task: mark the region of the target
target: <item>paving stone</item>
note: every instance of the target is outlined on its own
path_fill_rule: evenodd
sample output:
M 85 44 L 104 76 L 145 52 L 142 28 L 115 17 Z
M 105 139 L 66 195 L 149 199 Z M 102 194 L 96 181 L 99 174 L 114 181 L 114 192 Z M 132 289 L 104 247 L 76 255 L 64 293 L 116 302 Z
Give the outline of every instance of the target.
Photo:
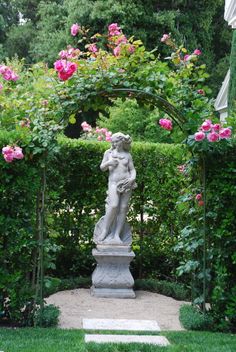
M 98 330 L 118 330 L 139 331 L 160 331 L 160 328 L 155 320 L 141 320 L 119 319 L 83 319 L 83 329 Z
M 139 335 L 105 335 L 89 334 L 85 334 L 85 342 L 87 343 L 91 342 L 100 343 L 137 343 L 152 344 L 162 346 L 166 346 L 170 344 L 166 337 L 162 336 Z

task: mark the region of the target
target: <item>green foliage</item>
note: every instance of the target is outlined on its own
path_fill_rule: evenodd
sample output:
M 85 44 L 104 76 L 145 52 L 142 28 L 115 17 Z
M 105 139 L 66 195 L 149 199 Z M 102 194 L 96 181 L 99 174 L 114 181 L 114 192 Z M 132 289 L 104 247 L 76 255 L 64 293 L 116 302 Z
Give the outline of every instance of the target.
M 162 113 L 157 109 L 150 111 L 150 107 L 145 105 L 138 105 L 137 100 L 133 99 L 128 99 L 124 100 L 120 99 L 117 99 L 112 107 L 110 107 L 108 112 L 109 116 L 105 115 L 100 115 L 97 121 L 97 125 L 101 127 L 105 127 L 109 130 L 115 133 L 119 131 L 128 134 L 132 136 L 133 140 L 138 141 L 143 141 L 165 143 L 165 142 L 169 143 L 173 140 L 173 136 L 170 136 L 170 133 L 160 128 L 157 121 Z M 177 140 L 176 136 L 174 139 Z
M 190 7 L 189 2 L 184 0 L 168 2 L 164 0 L 159 1 L 149 0 L 144 3 L 140 1 L 119 2 L 96 0 L 91 1 L 81 0 L 28 1 L 24 0 L 17 0 L 13 2 L 1 2 L 0 38 L 3 45 L 3 57 L 10 57 L 16 53 L 20 57 L 25 56 L 27 62 L 43 61 L 52 65 L 56 58 L 59 51 L 65 48 L 66 44 L 76 46 L 76 41 L 70 35 L 69 28 L 74 23 L 89 26 L 92 33 L 106 32 L 108 23 L 116 22 L 120 24 L 127 35 L 135 34 L 136 38 L 140 38 L 149 50 L 159 46 L 162 58 L 168 55 L 165 47 L 161 47 L 160 42 L 163 33 L 171 33 L 177 40 L 182 42 L 192 50 L 199 48 L 204 52 L 204 62 L 208 65 L 210 72 L 215 72 L 210 82 L 216 95 L 228 66 L 222 66 L 221 62 L 229 57 L 231 37 L 231 32 L 223 18 L 224 6 L 224 0 L 214 0 L 193 2 Z M 19 24 L 19 13 L 21 13 L 25 22 Z M 28 40 L 26 41 L 22 33 L 26 33 Z M 33 26 L 35 30 L 27 30 Z M 19 37 L 23 39 L 21 43 Z
M 67 351 L 74 352 L 82 352 L 86 351 L 93 352 L 115 352 L 134 352 L 138 351 L 147 352 L 156 352 L 160 351 L 173 352 L 219 352 L 231 352 L 235 350 L 236 342 L 236 336 L 232 334 L 214 333 L 209 332 L 183 331 L 163 331 L 160 333 L 172 343 L 168 346 L 163 347 L 146 344 L 121 344 L 107 343 L 105 344 L 85 343 L 84 334 L 83 330 L 73 329 L 47 329 L 43 328 L 27 329 L 12 329 L 0 328 L 1 347 L 4 351 L 19 352 L 19 345 L 25 351 L 44 352 L 42 351 L 53 352 L 63 352 Z
M 41 315 L 41 326 L 46 328 L 51 327 L 56 327 L 58 324 L 60 312 L 59 308 L 52 304 L 48 304 L 50 305 L 45 305 L 41 313 L 40 309 L 36 311 L 34 319 L 35 325 L 35 326 L 39 326 L 40 324 L 40 313 Z
M 188 330 L 211 330 L 213 326 L 213 319 L 210 313 L 203 314 L 196 306 L 190 305 L 185 304 L 180 307 L 179 315 L 179 319 L 183 327 Z
M 204 270 L 204 260 L 203 256 L 204 250 L 204 208 L 196 204 L 195 195 L 202 192 L 202 186 L 200 182 L 196 182 L 196 177 L 189 175 L 192 185 L 183 191 L 183 195 L 179 198 L 178 208 L 186 218 L 191 218 L 191 222 L 181 231 L 179 241 L 175 248 L 182 258 L 180 265 L 177 270 L 179 275 L 184 275 L 186 281 L 191 282 L 192 288 L 192 300 L 201 308 L 204 300 L 202 283 L 205 275 L 207 300 L 210 304 L 215 326 L 218 330 L 233 330 L 235 325 L 235 316 L 232 312 L 235 307 L 235 302 L 234 298 L 235 287 L 234 283 L 236 279 L 235 275 L 236 269 L 235 255 L 236 251 L 235 240 L 235 204 L 234 200 L 235 194 L 235 143 L 233 143 L 226 148 L 212 150 L 205 155 L 206 161 L 206 222 L 205 226 L 206 236 L 205 242 L 206 254 L 206 270 Z
M 178 300 L 189 300 L 190 298 L 190 290 L 184 285 L 177 282 L 166 281 L 162 280 L 150 279 L 136 279 L 135 282 L 135 289 L 151 291 L 171 297 L 172 297 Z

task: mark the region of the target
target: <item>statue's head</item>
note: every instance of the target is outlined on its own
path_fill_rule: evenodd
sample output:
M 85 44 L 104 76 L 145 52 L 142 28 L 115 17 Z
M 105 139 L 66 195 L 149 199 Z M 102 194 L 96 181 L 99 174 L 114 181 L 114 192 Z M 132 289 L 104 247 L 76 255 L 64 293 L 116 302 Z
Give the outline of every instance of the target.
M 115 147 L 117 142 L 122 142 L 122 146 L 124 150 L 128 151 L 130 148 L 131 143 L 132 141 L 131 137 L 120 132 L 113 134 L 111 138 L 112 147 L 114 148 Z

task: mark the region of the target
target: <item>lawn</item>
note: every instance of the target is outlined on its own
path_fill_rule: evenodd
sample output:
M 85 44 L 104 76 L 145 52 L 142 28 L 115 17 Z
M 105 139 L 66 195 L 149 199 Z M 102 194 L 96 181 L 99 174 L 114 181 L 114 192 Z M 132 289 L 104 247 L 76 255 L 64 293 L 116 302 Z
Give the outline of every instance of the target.
M 0 351 L 9 352 L 84 352 L 117 352 L 121 351 L 134 352 L 150 352 L 155 351 L 178 352 L 236 352 L 236 335 L 219 333 L 201 332 L 161 332 L 161 335 L 166 336 L 169 340 L 172 346 L 164 347 L 136 344 L 131 344 L 127 345 L 123 344 L 111 344 L 99 345 L 92 343 L 84 345 L 84 332 L 80 330 L 69 330 L 30 328 L 18 329 L 10 329 L 0 328 Z

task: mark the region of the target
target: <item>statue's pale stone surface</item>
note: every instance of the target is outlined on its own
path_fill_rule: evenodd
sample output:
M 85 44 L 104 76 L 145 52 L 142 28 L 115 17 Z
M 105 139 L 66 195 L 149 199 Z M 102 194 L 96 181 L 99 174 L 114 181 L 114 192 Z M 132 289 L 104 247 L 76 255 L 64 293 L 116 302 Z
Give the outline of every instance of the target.
M 94 234 L 94 241 L 97 246 L 93 251 L 93 255 L 97 262 L 97 266 L 92 276 L 93 287 L 91 291 L 93 295 L 102 297 L 135 298 L 133 288 L 134 281 L 129 269 L 129 265 L 135 254 L 131 250 L 132 237 L 130 227 L 126 221 L 129 200 L 131 196 L 132 191 L 136 186 L 135 180 L 136 178 L 136 173 L 131 156 L 129 152 L 131 141 L 131 137 L 122 133 L 117 133 L 112 136 L 112 147 L 105 152 L 100 167 L 102 171 L 109 171 L 109 176 L 105 215 L 99 220 L 95 227 Z

